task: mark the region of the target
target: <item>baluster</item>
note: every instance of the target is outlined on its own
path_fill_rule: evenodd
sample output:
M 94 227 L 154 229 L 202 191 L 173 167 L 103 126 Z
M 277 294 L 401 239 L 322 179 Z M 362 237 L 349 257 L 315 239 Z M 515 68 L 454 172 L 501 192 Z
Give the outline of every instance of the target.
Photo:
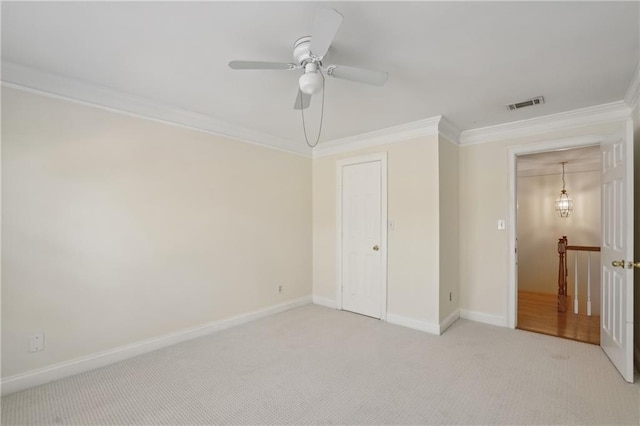
M 579 307 L 578 306 L 578 256 L 579 252 L 575 250 L 574 261 L 574 314 L 578 314 Z
M 588 264 L 587 285 L 587 316 L 591 316 L 592 313 L 591 308 L 591 253 L 589 250 L 588 255 Z
M 587 251 L 587 285 L 586 306 L 587 316 L 593 316 L 591 293 L 591 275 L 592 251 L 597 252 L 600 257 L 600 247 L 594 246 L 569 246 L 566 237 L 558 239 L 558 250 L 560 259 L 559 263 L 558 282 L 558 312 L 566 312 L 566 299 L 568 278 L 567 271 L 568 255 L 569 251 L 575 252 L 574 265 L 574 314 L 579 314 L 579 287 L 580 283 L 579 278 L 579 261 L 578 256 L 581 251 Z M 600 260 L 599 258 L 595 264 L 599 264 Z M 594 290 L 599 293 L 599 287 Z M 598 280 L 593 285 L 598 285 Z

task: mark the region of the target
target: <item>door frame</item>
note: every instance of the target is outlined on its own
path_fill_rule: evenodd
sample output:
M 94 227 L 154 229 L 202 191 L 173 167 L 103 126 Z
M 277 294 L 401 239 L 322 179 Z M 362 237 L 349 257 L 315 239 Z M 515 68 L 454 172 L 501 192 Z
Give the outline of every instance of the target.
M 343 168 L 346 166 L 369 163 L 379 161 L 381 166 L 380 170 L 381 174 L 381 212 L 380 219 L 381 231 L 380 252 L 381 264 L 380 279 L 381 283 L 380 294 L 381 303 L 380 310 L 380 319 L 385 322 L 387 318 L 387 232 L 388 228 L 387 211 L 387 152 L 381 152 L 372 154 L 342 159 L 336 162 L 336 301 L 337 309 L 342 310 L 343 308 L 342 292 L 343 288 L 342 275 L 342 241 L 343 224 L 342 207 Z
M 518 285 L 517 280 L 518 272 L 516 251 L 517 247 L 517 156 L 531 154 L 598 145 L 604 141 L 605 135 L 592 134 L 588 135 L 568 138 L 556 139 L 516 146 L 508 148 L 508 211 L 507 226 L 509 246 L 508 251 L 507 321 L 507 327 L 514 329 L 517 325 L 517 305 Z

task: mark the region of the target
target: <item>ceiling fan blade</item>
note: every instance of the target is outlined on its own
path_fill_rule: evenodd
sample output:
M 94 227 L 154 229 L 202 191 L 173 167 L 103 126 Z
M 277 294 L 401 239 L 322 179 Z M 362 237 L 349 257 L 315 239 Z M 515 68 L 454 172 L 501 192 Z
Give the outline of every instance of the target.
M 301 90 L 298 90 L 298 92 L 294 106 L 295 111 L 296 110 L 305 109 L 309 107 L 311 98 L 311 95 L 304 94 Z
M 379 86 L 384 85 L 387 81 L 389 76 L 387 72 L 369 70 L 345 66 L 339 65 L 332 65 L 327 68 L 327 74 L 335 78 L 344 79 Z
M 269 70 L 292 70 L 296 68 L 295 64 L 287 63 L 268 62 L 254 61 L 244 61 L 237 60 L 229 62 L 229 67 L 233 69 L 248 70 L 252 69 Z
M 343 17 L 341 14 L 334 9 L 321 9 L 316 16 L 314 23 L 310 46 L 310 51 L 316 56 L 321 57 L 325 56 L 341 24 Z

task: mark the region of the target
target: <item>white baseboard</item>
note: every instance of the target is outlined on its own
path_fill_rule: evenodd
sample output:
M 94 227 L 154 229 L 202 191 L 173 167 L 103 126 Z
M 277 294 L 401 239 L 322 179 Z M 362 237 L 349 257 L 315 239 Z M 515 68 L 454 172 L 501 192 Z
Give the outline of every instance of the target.
M 145 340 L 49 366 L 6 378 L 1 381 L 1 394 L 5 395 L 108 365 L 149 352 L 245 323 L 311 303 L 311 296 L 306 296 L 250 312 L 211 322 L 200 326 Z
M 399 315 L 387 313 L 387 322 L 394 324 L 421 331 L 436 335 L 440 335 L 440 327 L 438 324 L 432 323 L 422 320 Z
M 335 300 L 318 296 L 314 295 L 313 298 L 313 304 L 315 304 L 323 306 L 334 309 L 337 309 L 337 303 Z
M 459 310 L 455 310 L 442 321 L 440 322 L 439 329 L 439 333 L 437 334 L 441 334 L 449 328 L 453 323 L 459 319 L 460 315 L 460 314 Z
M 496 326 L 504 327 L 508 327 L 507 321 L 505 317 L 487 314 L 479 312 L 460 309 L 460 316 L 461 318 L 483 323 Z

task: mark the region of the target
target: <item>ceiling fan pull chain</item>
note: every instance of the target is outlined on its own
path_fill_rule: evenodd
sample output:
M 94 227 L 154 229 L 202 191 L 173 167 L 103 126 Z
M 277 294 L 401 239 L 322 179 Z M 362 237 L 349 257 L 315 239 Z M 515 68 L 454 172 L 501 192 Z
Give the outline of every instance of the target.
M 314 144 L 310 144 L 306 130 L 306 127 L 304 115 L 304 108 L 302 108 L 302 96 L 300 96 L 300 103 L 302 118 L 303 129 L 306 143 L 310 148 L 314 148 L 318 143 L 320 138 L 323 122 L 324 107 L 325 89 L 325 77 L 322 72 L 318 66 L 318 72 L 322 77 L 323 82 L 322 93 L 321 112 L 320 123 L 318 133 L 316 140 Z

